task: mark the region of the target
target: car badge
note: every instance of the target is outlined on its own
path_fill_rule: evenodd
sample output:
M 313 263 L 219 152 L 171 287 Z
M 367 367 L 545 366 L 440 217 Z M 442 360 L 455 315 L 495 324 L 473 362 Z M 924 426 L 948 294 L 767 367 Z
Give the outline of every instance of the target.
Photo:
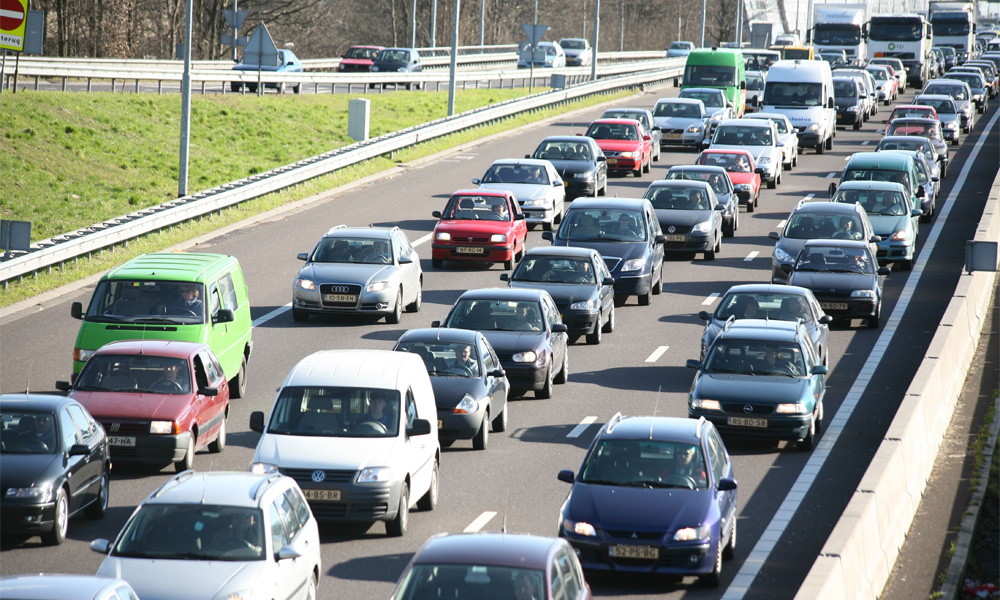
M 319 483 L 324 481 L 326 477 L 324 470 L 317 470 L 312 473 L 311 478 L 313 482 Z
M 668 233 L 674 233 L 676 230 L 675 226 L 672 225 L 667 228 Z
M 631 536 L 632 539 L 637 539 L 637 535 L 634 531 Z
M 109 429 L 111 433 L 116 433 L 119 431 L 121 424 L 117 422 L 115 422 L 111 424 Z
M 749 405 L 744 405 L 743 409 L 745 413 L 752 413 L 754 412 L 754 408 L 753 406 L 748 404 Z
M 331 286 L 331 291 L 341 293 L 345 293 L 349 291 L 349 287 L 348 286 L 340 285 L 333 285 L 335 286 Z
M 473 237 L 469 237 L 467 238 L 469 242 L 471 242 L 475 239 Z

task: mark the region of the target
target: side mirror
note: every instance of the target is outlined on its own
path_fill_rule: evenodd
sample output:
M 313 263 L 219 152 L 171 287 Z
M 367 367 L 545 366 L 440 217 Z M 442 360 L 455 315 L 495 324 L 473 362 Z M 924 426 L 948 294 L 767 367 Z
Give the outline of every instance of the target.
M 416 419 L 413 423 L 413 425 L 407 429 L 407 433 L 412 436 L 427 435 L 431 434 L 431 427 L 430 422 L 426 419 Z
M 495 369 L 495 370 L 487 372 L 488 376 L 497 378 L 501 378 L 505 377 L 505 371 L 502 369 Z
M 737 489 L 737 483 L 735 479 L 729 478 L 721 478 L 717 486 L 717 491 L 729 491 Z
M 821 324 L 828 324 L 832 322 L 833 320 L 831 316 L 825 314 L 817 321 Z
M 569 483 L 574 483 L 575 479 L 573 470 L 560 470 L 557 475 L 557 479 L 564 482 Z
M 610 277 L 607 277 L 603 279 L 602 284 L 604 286 L 608 286 L 612 287 L 616 284 L 614 278 Z
M 261 411 L 253 411 L 250 416 L 249 426 L 251 430 L 260 433 L 264 433 L 264 413 Z
M 502 273 L 500 276 L 500 280 L 505 282 L 510 280 L 508 274 L 506 273 Z
M 91 550 L 101 554 L 107 554 L 110 549 L 110 544 L 109 540 L 103 538 L 99 538 L 94 540 L 90 542 L 89 547 Z
M 481 182 L 482 181 L 478 178 L 474 178 L 470 181 L 474 184 L 479 185 Z
M 925 197 L 925 190 L 923 186 L 919 186 L 916 191 L 916 196 L 917 198 L 921 198 Z
M 441 321 L 437 320 L 433 321 L 432 320 L 431 327 L 434 328 L 440 328 L 441 326 Z
M 398 263 L 402 265 L 405 264 L 411 264 L 414 262 L 413 259 L 408 256 L 400 256 Z
M 649 141 L 652 139 L 650 135 L 646 134 L 643 136 L 643 140 L 645 141 Z
M 922 216 L 923 212 L 919 209 L 915 209 L 911 210 L 911 216 L 913 217 L 917 217 Z
M 68 452 L 69 456 L 86 456 L 90 454 L 90 447 L 86 444 L 73 444 L 70 448 Z
M 874 243 L 876 244 L 882 241 L 882 240 L 881 236 L 877 235 L 873 235 L 869 240 L 870 243 Z
M 82 305 L 80 302 L 73 302 L 71 305 L 71 317 L 79 320 L 83 318 Z
M 277 552 L 276 557 L 277 560 L 296 559 L 302 556 L 302 553 L 297 550 L 290 544 L 284 546 Z
M 552 326 L 552 333 L 566 333 L 568 330 L 567 326 L 563 323 L 557 323 Z
M 835 108 L 834 99 L 832 98 L 828 98 L 827 105 L 827 109 L 831 109 Z
M 600 155 L 596 157 L 597 162 L 606 162 L 606 158 L 604 155 Z
M 772 231 L 768 233 L 768 238 L 776 241 L 780 240 L 780 236 L 778 232 Z
M 746 89 L 746 84 L 745 80 L 740 82 L 740 89 Z
M 554 240 L 553 233 L 549 231 L 546 231 L 542 233 L 542 237 L 543 239 L 548 241 L 554 243 Z
M 662 128 L 659 126 L 655 126 L 651 129 L 654 131 L 662 131 Z
M 809 372 L 812 374 L 817 374 L 824 375 L 828 373 L 828 367 L 824 365 L 814 365 Z
M 831 183 L 828 188 L 828 193 L 830 197 L 833 197 L 836 191 L 837 187 L 836 183 Z
M 719 211 L 724 211 L 725 209 L 725 205 L 721 204 L 717 204 L 714 210 Z
M 308 261 L 309 255 L 309 253 L 298 253 L 297 255 L 297 259 L 303 261 Z
M 703 310 L 698 313 L 699 318 L 706 321 L 710 321 L 711 319 L 711 314 L 706 311 Z
M 666 240 L 666 236 L 661 233 L 657 233 L 654 239 L 654 243 L 659 244 L 663 244 Z
M 232 310 L 228 309 L 221 309 L 212 317 L 213 324 L 218 324 L 232 322 L 235 320 L 234 314 Z
M 524 158 L 529 159 L 533 158 L 530 154 L 526 154 L 525 156 L 524 154 Z
M 67 392 L 71 391 L 71 386 L 70 382 L 64 381 L 57 381 L 55 384 L 56 389 L 60 391 Z
M 700 370 L 701 366 L 701 361 L 694 359 L 688 359 L 686 362 L 686 367 L 691 369 Z
M 525 215 L 522 213 L 517 213 L 516 215 L 515 213 L 514 220 L 516 221 L 520 221 L 525 219 Z
M 198 389 L 198 394 L 205 396 L 214 397 L 218 396 L 219 392 L 218 388 L 214 387 L 206 387 Z
M 881 276 L 885 276 L 889 275 L 891 271 L 889 267 L 880 267 L 877 272 L 877 274 Z
M 436 218 L 442 218 L 442 214 L 441 211 L 432 211 L 432 216 Z
M 764 175 L 765 173 L 764 169 L 761 167 L 756 167 L 753 171 L 757 174 Z

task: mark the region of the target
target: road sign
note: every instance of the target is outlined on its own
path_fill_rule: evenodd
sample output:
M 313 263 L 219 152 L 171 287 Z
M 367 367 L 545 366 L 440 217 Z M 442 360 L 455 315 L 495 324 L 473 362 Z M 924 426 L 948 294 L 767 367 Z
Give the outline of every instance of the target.
M 28 4 L 28 0 L 0 0 L 0 49 L 7 49 L 21 52 L 24 46 L 25 29 Z
M 244 21 L 248 13 L 248 10 L 240 10 L 234 11 L 230 9 L 224 9 L 223 12 L 225 20 L 230 27 L 234 29 L 238 29 L 242 27 Z
M 526 34 L 528 41 L 532 46 L 536 46 L 541 40 L 546 31 L 550 28 L 546 25 L 522 24 L 522 28 Z
M 262 20 L 245 46 L 243 60 L 243 64 L 267 66 L 279 66 L 278 49 Z

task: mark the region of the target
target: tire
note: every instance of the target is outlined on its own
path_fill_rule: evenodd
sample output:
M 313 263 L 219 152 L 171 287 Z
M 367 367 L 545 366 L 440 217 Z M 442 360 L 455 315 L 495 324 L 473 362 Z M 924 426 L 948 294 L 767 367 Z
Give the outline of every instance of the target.
M 435 459 L 431 477 L 431 484 L 427 492 L 418 500 L 417 505 L 418 509 L 422 511 L 430 511 L 434 510 L 438 502 L 439 492 L 439 465 Z
M 392 313 L 386 315 L 385 319 L 388 324 L 398 324 L 401 322 L 402 314 L 402 288 L 400 288 L 397 293 L 394 309 Z
M 734 513 L 730 537 L 722 552 L 722 558 L 725 560 L 729 560 L 734 559 L 737 540 L 737 519 Z
M 310 579 L 306 594 L 306 600 L 316 600 L 317 594 L 317 580 L 315 574 Z
M 798 449 L 805 451 L 811 451 L 815 447 L 815 443 L 817 431 L 817 422 L 815 416 L 810 422 L 810 428 L 806 437 L 798 442 Z
M 218 434 L 215 440 L 208 445 L 208 448 L 211 453 L 220 453 L 225 449 L 227 436 L 226 423 L 227 420 L 224 414 Z
M 866 320 L 866 324 L 869 329 L 875 329 L 879 328 L 880 324 L 880 320 L 881 304 L 877 305 L 875 316 L 871 317 Z
M 510 271 L 508 270 L 512 270 L 514 265 L 514 261 L 513 257 L 509 260 L 504 261 L 504 269 Z
M 641 164 L 640 167 L 632 172 L 636 178 L 642 177 L 643 167 Z
M 299 322 L 303 322 L 308 321 L 309 317 L 308 313 L 292 308 L 292 315 L 293 321 Z
M 883 102 L 884 106 L 889 106 L 891 102 L 892 101 L 888 99 L 884 101 Z
M 648 293 L 638 295 L 637 297 L 639 306 L 646 306 L 650 305 L 651 301 L 651 296 L 652 296 L 651 292 L 646 292 Z
M 408 496 L 409 492 L 408 488 L 408 484 L 404 482 L 401 490 L 399 504 L 397 508 L 397 516 L 393 519 L 386 522 L 386 532 L 389 537 L 402 537 L 406 532 L 408 524 L 408 514 L 409 508 Z
M 777 176 L 776 176 L 766 183 L 768 184 L 767 185 L 768 189 L 774 189 L 776 188 L 778 184 L 778 180 Z
M 238 92 L 242 90 L 242 86 L 240 83 L 236 82 L 231 82 L 230 87 L 231 92 Z
M 648 173 L 650 172 L 652 159 L 650 158 L 643 167 L 642 170 L 643 173 Z
M 567 383 L 569 374 L 568 353 L 568 348 L 564 354 L 563 362 L 559 372 L 554 376 L 554 383 L 559 384 L 563 384 Z
M 174 463 L 174 466 L 177 473 L 180 473 L 193 468 L 194 456 L 196 452 L 195 441 L 195 433 L 192 429 L 190 433 L 189 442 L 183 458 L 179 461 Z
M 46 545 L 60 545 L 65 541 L 68 529 L 69 513 L 68 504 L 68 500 L 64 489 L 60 486 L 57 490 L 54 502 L 54 513 L 52 529 L 41 534 L 42 541 Z
M 473 449 L 478 450 L 484 450 L 487 448 L 489 435 L 490 422 L 487 414 L 483 419 L 479 428 L 472 440 Z
M 816 153 L 819 154 L 823 154 L 824 152 L 824 144 L 825 143 L 821 142 L 815 146 Z
M 504 432 L 507 428 L 509 416 L 509 402 L 505 402 L 504 409 L 500 412 L 501 413 L 492 419 L 492 428 L 493 432 Z
M 911 260 L 904 260 L 899 262 L 900 268 L 903 271 L 911 271 L 913 264 L 912 258 Z
M 730 238 L 734 237 L 738 226 L 737 224 L 738 218 L 738 211 L 735 211 L 732 221 L 728 226 L 724 221 L 722 231 L 724 237 Z
M 628 295 L 624 294 L 614 294 L 614 306 L 618 307 L 619 306 L 623 306 L 627 303 Z
M 705 251 L 704 258 L 707 261 L 715 261 L 717 253 L 721 251 L 721 239 L 716 241 L 716 243 L 712 251 L 706 252 Z
M 589 345 L 599 345 L 602 340 L 602 316 L 599 312 L 599 314 L 592 333 L 586 334 L 586 340 Z
M 792 160 L 792 167 L 796 167 L 797 165 L 798 157 L 798 153 L 796 152 Z
M 435 269 L 439 269 L 443 267 L 443 259 L 440 259 L 432 258 L 432 267 Z
M 106 514 L 109 503 L 109 473 L 107 467 L 103 470 L 98 492 L 98 496 L 96 500 L 86 507 L 84 511 L 86 517 L 93 520 L 102 519 Z
M 237 399 L 246 397 L 247 385 L 247 359 L 245 355 L 242 358 L 240 368 L 236 377 L 231 382 L 230 392 L 231 398 Z
M 615 328 L 615 309 L 613 305 L 612 307 L 607 321 L 602 328 L 603 333 L 612 333 Z
M 553 387 L 553 379 L 550 365 L 547 370 L 545 382 L 542 388 L 538 390 L 535 390 L 535 398 L 540 399 L 548 399 L 552 397 Z
M 422 306 L 422 280 L 418 282 L 418 287 L 417 294 L 415 300 L 406 307 L 406 311 L 410 313 L 415 313 L 419 312 Z
M 660 295 L 662 292 L 662 263 L 658 273 L 659 276 L 656 283 L 652 287 L 651 291 L 653 295 Z
M 828 150 L 832 150 L 833 148 L 833 136 L 827 138 L 825 145 L 825 149 Z
M 723 550 L 721 539 L 717 545 L 715 562 L 713 567 L 713 571 L 707 574 L 699 576 L 699 581 L 703 587 L 718 588 L 721 581 L 722 556 Z
M 756 203 L 756 199 L 753 199 L 747 202 L 746 206 L 747 212 L 750 213 L 754 212 L 755 205 Z
M 940 170 L 940 175 L 942 180 L 947 178 L 948 164 L 949 163 L 943 163 Z

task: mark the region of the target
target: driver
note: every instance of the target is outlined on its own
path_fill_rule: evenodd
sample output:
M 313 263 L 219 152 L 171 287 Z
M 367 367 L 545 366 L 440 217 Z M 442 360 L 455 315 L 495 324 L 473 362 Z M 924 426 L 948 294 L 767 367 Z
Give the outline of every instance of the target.
M 378 391 L 373 391 L 370 397 L 370 401 L 369 412 L 367 420 L 378 422 L 389 428 L 390 424 L 390 418 L 386 406 L 387 401 L 384 392 Z
M 180 301 L 173 304 L 171 308 L 186 311 L 190 311 L 199 316 L 203 314 L 203 302 L 200 296 L 200 290 L 198 286 L 194 284 L 181 284 L 179 289 Z
M 478 364 L 471 356 L 472 350 L 471 345 L 463 344 L 456 348 L 456 359 L 451 363 L 450 367 L 462 371 L 466 369 L 474 376 L 478 371 Z
M 20 434 L 19 443 L 23 443 L 29 440 L 36 442 L 44 446 L 46 450 L 54 449 L 56 444 L 54 428 L 54 421 L 51 414 L 42 413 L 34 416 L 33 424 L 30 430 Z
M 380 240 L 375 242 L 374 241 L 372 253 L 368 258 L 368 262 L 383 263 L 388 263 L 390 260 L 388 245 L 385 241 Z
M 180 366 L 177 362 L 172 362 L 162 366 L 162 373 L 159 379 L 152 386 L 154 390 L 167 391 L 183 391 L 185 387 L 183 382 L 179 376 Z
M 695 481 L 696 486 L 703 487 L 707 484 L 707 476 L 702 464 L 699 464 L 698 457 L 697 446 L 693 445 L 680 446 L 676 451 L 675 466 L 675 473 L 684 476 L 689 477 Z

